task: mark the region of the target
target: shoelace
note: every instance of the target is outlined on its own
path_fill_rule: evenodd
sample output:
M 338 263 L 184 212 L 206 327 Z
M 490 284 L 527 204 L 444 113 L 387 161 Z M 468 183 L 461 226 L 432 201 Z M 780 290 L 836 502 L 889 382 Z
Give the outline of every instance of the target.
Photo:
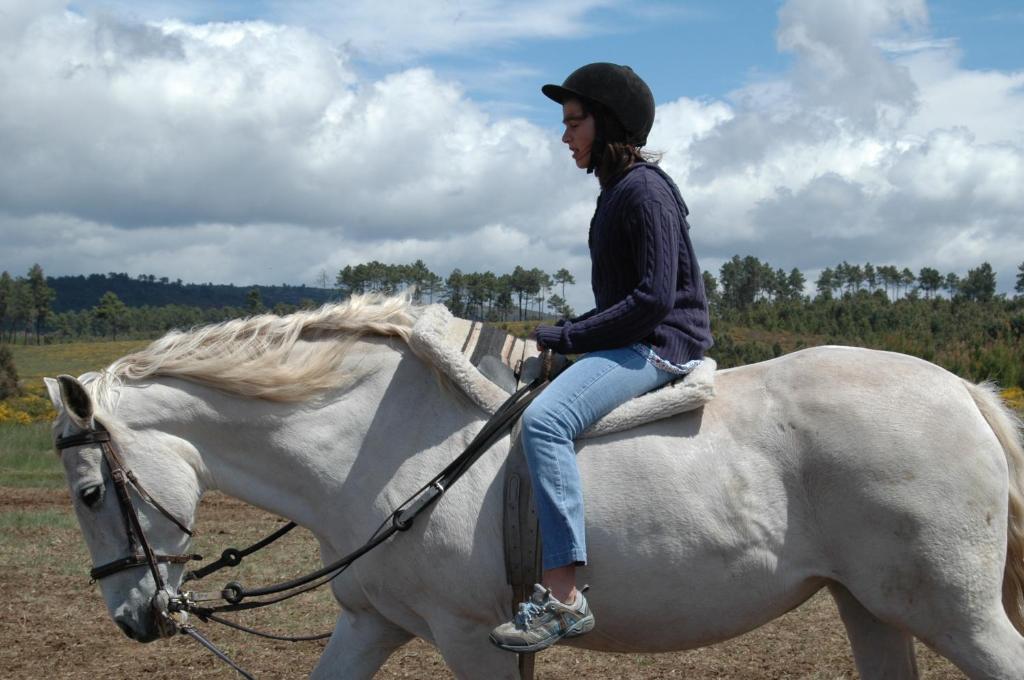
M 544 612 L 544 608 L 533 601 L 533 599 L 519 604 L 519 609 L 515 616 L 515 623 L 518 628 L 525 629 L 528 627 L 534 616 L 540 615 Z

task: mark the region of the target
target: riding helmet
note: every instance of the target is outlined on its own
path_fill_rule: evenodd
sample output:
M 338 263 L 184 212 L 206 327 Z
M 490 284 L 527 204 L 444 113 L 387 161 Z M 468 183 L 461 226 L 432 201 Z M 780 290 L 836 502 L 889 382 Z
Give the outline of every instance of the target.
M 586 102 L 596 102 L 612 113 L 625 131 L 625 142 L 640 147 L 644 146 L 654 121 L 655 104 L 652 92 L 645 82 L 628 66 L 604 62 L 599 62 L 582 66 L 569 75 L 561 86 L 552 84 L 543 85 L 542 91 L 546 96 L 560 104 L 571 98 L 579 98 Z

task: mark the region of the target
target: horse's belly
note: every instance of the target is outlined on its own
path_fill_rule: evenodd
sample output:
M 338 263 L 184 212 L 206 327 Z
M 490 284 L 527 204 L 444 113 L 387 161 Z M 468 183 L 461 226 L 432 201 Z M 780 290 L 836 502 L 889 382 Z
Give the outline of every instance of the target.
M 799 503 L 793 503 L 783 483 L 784 470 L 756 450 L 736 451 L 728 459 L 679 451 L 677 441 L 667 450 L 661 450 L 662 439 L 646 440 L 641 457 L 616 448 L 585 450 L 580 460 L 587 506 L 588 565 L 579 571 L 576 582 L 592 586 L 588 596 L 598 622 L 594 633 L 580 638 L 580 646 L 611 651 L 666 651 L 697 647 L 730 638 L 756 628 L 800 604 L 823 585 L 824 566 Z
M 616 540 L 596 527 L 590 530 L 588 565 L 580 570 L 576 582 L 592 586 L 587 595 L 598 621 L 597 634 L 585 636 L 580 643 L 593 649 L 654 652 L 694 648 L 721 641 L 748 632 L 796 607 L 824 585 L 825 565 L 817 563 L 814 548 L 795 536 L 774 541 L 768 536 L 755 536 L 740 530 L 724 537 L 704 528 L 673 535 L 666 533 Z
M 591 584 L 588 600 L 595 614 L 597 625 L 593 634 L 581 637 L 577 644 L 589 649 L 624 652 L 660 652 L 695 648 L 722 641 L 753 630 L 798 606 L 826 584 L 823 579 L 809 575 L 800 567 L 781 564 L 777 572 L 750 564 L 738 564 L 726 571 L 680 565 L 675 572 L 667 569 L 651 569 L 641 563 L 635 569 L 598 567 L 593 563 L 579 572 L 578 584 Z

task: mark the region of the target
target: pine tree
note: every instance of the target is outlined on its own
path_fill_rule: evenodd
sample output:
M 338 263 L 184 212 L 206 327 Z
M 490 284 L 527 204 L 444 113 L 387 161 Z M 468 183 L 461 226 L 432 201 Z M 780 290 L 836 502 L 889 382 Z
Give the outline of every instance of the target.
M 797 300 L 802 299 L 806 282 L 805 277 L 798 268 L 793 268 L 790 272 L 787 278 L 788 297 L 793 300 Z
M 835 273 L 831 268 L 826 267 L 821 272 L 816 282 L 816 288 L 820 297 L 824 299 L 828 299 L 832 297 L 832 292 L 835 286 L 835 282 L 836 278 Z
M 512 272 L 510 281 L 512 291 L 517 294 L 518 300 L 519 320 L 524 320 L 523 299 L 525 294 L 529 293 L 530 281 L 529 272 L 520 265 L 517 265 Z
M 449 275 L 445 282 L 447 294 L 444 303 L 455 316 L 459 316 L 465 313 L 465 278 L 460 268 L 455 268 Z
M 718 281 L 710 272 L 705 270 L 702 273 L 705 294 L 712 309 L 716 309 L 721 301 L 721 297 L 718 286 Z
M 9 312 L 10 312 L 13 292 L 13 281 L 7 271 L 3 271 L 0 275 L 0 344 L 4 343 L 4 332 L 7 325 Z
M 267 309 L 263 303 L 261 294 L 259 288 L 254 286 L 248 293 L 246 297 L 246 304 L 245 308 L 247 313 L 251 315 L 263 314 Z
M 996 276 L 991 266 L 988 262 L 983 262 L 978 268 L 969 270 L 967 276 L 961 285 L 961 292 L 969 299 L 981 301 L 987 301 L 993 299 L 996 289 Z
M 101 298 L 98 305 L 93 310 L 93 316 L 98 319 L 105 322 L 112 333 L 112 339 L 116 341 L 118 329 L 123 329 L 126 325 L 128 308 L 114 292 L 108 291 Z
M 561 284 L 561 297 L 565 299 L 565 285 L 567 284 L 574 285 L 576 282 L 574 276 L 566 268 L 561 268 L 552 277 L 555 283 Z
M 943 279 L 938 270 L 930 267 L 922 267 L 919 272 L 918 278 L 919 286 L 925 293 L 925 298 L 930 298 L 932 294 L 937 292 L 942 286 Z
M 29 269 L 27 281 L 31 297 L 34 314 L 36 341 L 40 344 L 40 330 L 52 311 L 51 304 L 55 297 L 53 289 L 49 287 L 40 264 L 35 264 Z
M 946 274 L 943 284 L 943 286 L 947 291 L 951 299 L 955 297 L 959 293 L 960 287 L 960 280 L 956 273 L 952 272 Z
M 25 279 L 19 277 L 13 281 L 10 308 L 10 315 L 13 323 L 12 334 L 12 343 L 15 334 L 19 329 L 24 332 L 24 344 L 27 344 L 28 334 L 34 324 L 35 312 L 30 286 Z

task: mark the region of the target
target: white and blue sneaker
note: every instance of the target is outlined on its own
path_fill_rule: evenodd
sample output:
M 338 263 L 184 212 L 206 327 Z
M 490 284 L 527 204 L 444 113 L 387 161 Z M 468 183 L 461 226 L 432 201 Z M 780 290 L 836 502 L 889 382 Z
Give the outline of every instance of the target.
M 576 600 L 569 606 L 552 597 L 548 588 L 536 583 L 533 594 L 527 602 L 521 603 L 512 621 L 500 625 L 491 632 L 490 639 L 499 648 L 512 652 L 527 653 L 543 650 L 563 638 L 583 635 L 594 628 L 595 619 L 583 594 L 587 588 L 577 591 Z

